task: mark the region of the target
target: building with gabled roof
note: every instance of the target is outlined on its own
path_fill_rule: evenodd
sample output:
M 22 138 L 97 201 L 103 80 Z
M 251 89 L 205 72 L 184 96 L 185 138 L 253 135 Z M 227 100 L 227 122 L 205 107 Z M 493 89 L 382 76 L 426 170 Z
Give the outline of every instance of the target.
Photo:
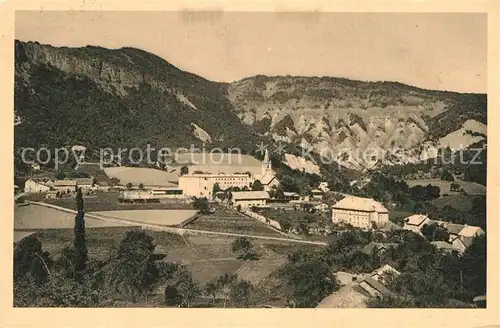
M 445 224 L 444 226 L 448 232 L 450 236 L 450 241 L 451 241 L 457 237 L 462 229 L 466 226 L 461 224 L 447 223 L 449 224 Z
M 255 206 L 260 207 L 265 206 L 267 202 L 270 198 L 268 191 L 241 191 L 239 192 L 231 192 L 231 201 L 235 207 L 240 206 L 243 208 L 247 208 Z
M 402 273 L 387 264 L 372 272 L 368 277 L 366 277 L 359 282 L 359 287 L 360 287 L 371 296 L 386 296 L 394 294 L 387 288 L 387 276 L 391 275 L 397 277 Z
M 419 234 L 424 226 L 425 225 L 430 223 L 430 220 L 428 216 L 423 214 L 414 214 L 404 219 L 404 224 L 403 229 L 412 231 Z
M 480 227 L 464 225 L 457 235 L 451 241 L 453 249 L 457 250 L 460 253 L 462 253 L 471 246 L 473 241 L 475 237 L 483 235 L 485 233 Z
M 38 193 L 50 191 L 52 187 L 54 182 L 51 179 L 47 178 L 31 178 L 33 179 L 28 179 L 25 183 L 24 191 L 28 193 Z
M 383 227 L 389 220 L 389 212 L 382 204 L 370 198 L 365 198 L 353 196 L 347 196 L 332 206 L 332 223 L 345 223 L 353 225 L 351 226 L 369 229 L 375 225 L 377 227 Z

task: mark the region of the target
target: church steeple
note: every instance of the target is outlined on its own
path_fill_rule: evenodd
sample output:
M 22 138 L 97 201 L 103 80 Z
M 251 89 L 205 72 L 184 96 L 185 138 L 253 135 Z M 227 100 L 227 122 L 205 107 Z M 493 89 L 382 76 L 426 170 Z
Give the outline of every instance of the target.
M 261 172 L 262 177 L 266 175 L 268 173 L 272 173 L 271 166 L 271 162 L 269 158 L 269 154 L 267 149 L 266 147 L 264 158 L 261 164 L 262 170 L 262 174 Z
M 268 150 L 266 147 L 264 158 L 262 163 L 264 164 L 265 163 L 270 163 L 268 151 Z

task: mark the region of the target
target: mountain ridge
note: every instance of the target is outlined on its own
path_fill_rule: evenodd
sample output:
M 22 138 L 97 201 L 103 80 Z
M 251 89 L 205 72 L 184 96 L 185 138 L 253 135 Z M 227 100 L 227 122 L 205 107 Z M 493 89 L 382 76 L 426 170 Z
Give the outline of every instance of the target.
M 346 157 L 343 148 L 366 150 L 370 147 L 384 151 L 392 147 L 400 147 L 415 154 L 410 156 L 413 162 L 422 154 L 417 152 L 426 144 L 441 147 L 440 141 L 463 128 L 470 119 L 486 125 L 486 94 L 428 90 L 398 82 L 380 81 L 360 81 L 336 77 L 311 77 L 283 75 L 274 76 L 256 75 L 233 82 L 214 82 L 192 73 L 179 69 L 161 57 L 134 47 L 111 49 L 96 46 L 76 47 L 56 47 L 35 42 L 15 41 L 15 75 L 16 79 L 15 108 L 17 121 L 15 137 L 16 145 L 85 143 L 93 146 L 152 143 L 182 146 L 192 143 L 226 147 L 241 147 L 250 154 L 256 143 L 263 139 L 271 143 L 284 142 L 307 148 L 311 147 L 319 154 L 323 148 L 338 153 L 340 164 L 360 170 L 370 167 L 366 161 Z M 480 125 L 477 131 L 471 131 L 475 136 L 486 135 Z M 55 127 L 69 132 L 63 136 Z

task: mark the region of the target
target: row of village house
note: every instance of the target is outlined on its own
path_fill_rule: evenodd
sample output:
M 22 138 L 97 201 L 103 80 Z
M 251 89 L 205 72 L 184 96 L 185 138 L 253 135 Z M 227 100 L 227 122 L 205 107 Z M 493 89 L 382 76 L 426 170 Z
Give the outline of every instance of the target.
M 54 180 L 47 178 L 33 178 L 26 180 L 24 188 L 24 192 L 29 193 L 40 193 L 52 191 L 58 191 L 63 193 L 70 192 L 74 191 L 76 187 L 82 188 L 82 190 L 88 189 L 92 189 L 94 186 L 94 178 L 80 178 L 70 179 Z

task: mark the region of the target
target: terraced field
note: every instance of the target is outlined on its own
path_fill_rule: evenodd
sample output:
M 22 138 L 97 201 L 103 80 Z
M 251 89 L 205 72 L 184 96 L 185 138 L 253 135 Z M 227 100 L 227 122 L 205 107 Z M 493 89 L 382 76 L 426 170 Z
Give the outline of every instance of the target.
M 222 216 L 217 214 L 215 215 L 207 215 L 201 216 L 191 223 L 185 226 L 186 229 L 202 230 L 223 232 L 244 234 L 275 237 L 283 237 L 283 235 L 271 229 L 266 225 L 257 221 L 242 215 L 226 216 Z

